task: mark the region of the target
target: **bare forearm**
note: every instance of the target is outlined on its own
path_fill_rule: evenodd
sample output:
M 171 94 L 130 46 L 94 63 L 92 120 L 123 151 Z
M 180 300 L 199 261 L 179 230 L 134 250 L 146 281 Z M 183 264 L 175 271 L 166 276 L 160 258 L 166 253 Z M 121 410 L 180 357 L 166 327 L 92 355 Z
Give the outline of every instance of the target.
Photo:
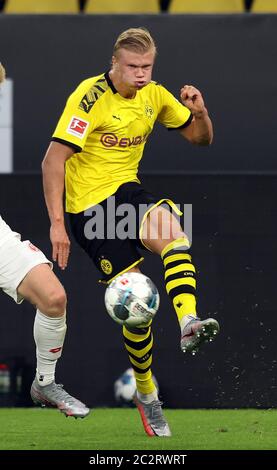
M 213 127 L 207 111 L 206 110 L 201 113 L 195 114 L 192 124 L 191 123 L 192 129 L 192 133 L 191 142 L 198 145 L 211 145 L 213 138 Z
M 52 140 L 42 163 L 43 182 L 45 199 L 51 223 L 50 233 L 50 237 L 52 245 L 52 256 L 53 260 L 58 262 L 59 267 L 62 269 L 66 268 L 69 256 L 70 241 L 64 224 L 64 215 L 63 200 L 64 188 L 65 162 L 73 155 L 74 151 L 71 147 Z
M 65 173 L 63 161 L 56 161 L 53 159 L 45 159 L 42 164 L 43 180 L 44 195 L 47 207 L 50 220 L 52 225 L 56 223 L 64 223 L 63 193 L 64 195 L 64 177 Z
M 211 144 L 213 139 L 213 128 L 212 123 L 209 117 L 208 112 L 206 107 L 201 93 L 198 89 L 191 85 L 185 85 L 181 90 L 181 101 L 191 112 L 193 119 L 190 125 L 181 131 L 182 136 L 193 144 L 206 146 Z

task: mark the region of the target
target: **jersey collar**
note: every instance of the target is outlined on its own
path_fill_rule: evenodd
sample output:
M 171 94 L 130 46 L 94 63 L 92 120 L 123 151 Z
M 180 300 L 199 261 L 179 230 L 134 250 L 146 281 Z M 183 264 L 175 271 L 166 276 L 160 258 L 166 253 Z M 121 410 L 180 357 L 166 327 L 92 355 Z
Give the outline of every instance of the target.
M 109 72 L 107 71 L 104 75 L 105 78 L 109 86 L 112 90 L 114 94 L 118 93 L 111 80 L 109 76 Z

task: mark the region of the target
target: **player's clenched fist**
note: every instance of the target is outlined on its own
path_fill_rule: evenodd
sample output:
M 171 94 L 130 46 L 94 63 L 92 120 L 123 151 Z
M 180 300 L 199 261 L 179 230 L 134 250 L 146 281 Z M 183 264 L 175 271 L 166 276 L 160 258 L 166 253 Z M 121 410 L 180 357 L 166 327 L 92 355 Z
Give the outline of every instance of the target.
M 181 100 L 184 105 L 189 108 L 193 115 L 197 117 L 197 116 L 207 112 L 205 106 L 203 98 L 201 93 L 198 89 L 191 85 L 186 85 L 181 88 L 180 93 Z

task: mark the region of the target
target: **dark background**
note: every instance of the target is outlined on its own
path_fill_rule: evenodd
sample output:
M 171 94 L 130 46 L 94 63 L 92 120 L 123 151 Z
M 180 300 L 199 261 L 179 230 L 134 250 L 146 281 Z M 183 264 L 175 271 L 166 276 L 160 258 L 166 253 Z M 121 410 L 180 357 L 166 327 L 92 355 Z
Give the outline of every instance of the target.
M 211 149 L 192 147 L 177 135 L 158 127 L 146 148 L 142 169 L 142 179 L 146 186 L 163 197 L 170 196 L 178 204 L 193 203 L 193 257 L 198 270 L 199 301 L 198 308 L 200 317 L 214 316 L 221 323 L 221 332 L 215 342 L 207 345 L 194 357 L 183 355 L 179 347 L 180 333 L 175 314 L 163 289 L 162 268 L 159 258 L 145 254 L 144 272 L 153 278 L 161 293 L 161 308 L 154 322 L 155 344 L 153 370 L 159 382 L 163 399 L 168 407 L 220 407 L 273 407 L 277 405 L 276 388 L 276 195 L 276 126 L 277 83 L 276 76 L 276 16 L 247 15 L 192 16 L 94 17 L 73 16 L 0 17 L 0 57 L 15 85 L 14 123 L 15 175 L 0 175 L 0 213 L 14 229 L 21 232 L 23 239 L 29 238 L 50 257 L 49 224 L 43 199 L 40 172 L 41 160 L 67 96 L 82 79 L 99 73 L 108 68 L 113 43 L 120 31 L 131 26 L 146 25 L 156 39 L 159 52 L 154 76 L 176 94 L 183 83 L 193 83 L 202 90 L 215 127 L 215 140 Z M 66 385 L 67 389 L 90 405 L 114 405 L 113 382 L 130 365 L 122 344 L 120 327 L 113 322 L 105 312 L 103 301 L 104 288 L 97 284 L 97 274 L 88 257 L 73 243 L 69 268 L 63 273 L 54 268 L 68 292 L 68 331 L 63 357 L 58 366 L 57 379 Z M 32 332 L 34 310 L 26 301 L 19 307 L 6 296 L 0 293 L 0 360 L 14 362 L 24 360 L 26 394 L 17 404 L 28 404 L 27 390 L 34 374 L 35 354 Z
M 182 85 L 190 82 L 202 91 L 215 126 L 216 135 L 213 147 L 202 151 L 192 146 L 185 147 L 179 135 L 172 133 L 158 125 L 146 149 L 141 170 L 154 173 L 187 172 L 207 173 L 214 172 L 277 172 L 277 161 L 274 150 L 277 145 L 277 134 L 274 130 L 276 119 L 277 97 L 276 62 L 277 38 L 277 15 L 244 15 L 206 15 L 102 16 L 87 15 L 50 16 L 0 16 L 0 57 L 14 83 L 15 102 L 14 107 L 14 151 L 15 155 L 14 168 L 16 172 L 39 171 L 42 158 L 68 96 L 81 80 L 108 70 L 113 44 L 119 32 L 131 26 L 143 25 L 149 28 L 157 42 L 158 56 L 153 78 L 163 83 L 177 96 Z

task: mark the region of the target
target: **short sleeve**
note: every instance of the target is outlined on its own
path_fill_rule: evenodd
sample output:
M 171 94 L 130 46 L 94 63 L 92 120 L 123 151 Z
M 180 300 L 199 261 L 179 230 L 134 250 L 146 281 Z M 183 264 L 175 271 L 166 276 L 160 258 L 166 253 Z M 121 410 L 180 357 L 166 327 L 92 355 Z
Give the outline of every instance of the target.
M 192 119 L 192 115 L 190 110 L 176 99 L 171 93 L 162 86 L 159 86 L 161 95 L 161 109 L 158 115 L 157 120 L 164 125 L 170 130 L 183 128 L 187 126 L 191 123 Z
M 87 114 L 81 104 L 84 99 L 84 88 L 81 84 L 72 94 L 68 99 L 66 105 L 55 130 L 52 137 L 52 141 L 57 141 L 68 145 L 73 148 L 76 152 L 80 152 L 84 148 L 88 134 L 94 130 L 97 125 L 96 114 L 93 107 Z

